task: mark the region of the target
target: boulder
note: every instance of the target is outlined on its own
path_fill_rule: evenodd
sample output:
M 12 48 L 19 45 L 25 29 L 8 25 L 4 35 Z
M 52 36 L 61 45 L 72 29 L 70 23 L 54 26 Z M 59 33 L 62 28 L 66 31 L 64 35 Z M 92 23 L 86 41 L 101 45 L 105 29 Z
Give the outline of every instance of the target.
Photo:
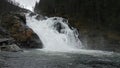
M 12 38 L 4 38 L 0 39 L 0 46 L 5 45 L 10 45 L 14 43 L 14 39 Z
M 30 47 L 35 48 L 42 48 L 41 44 L 42 45 L 43 45 L 41 41 L 39 41 L 39 36 L 38 38 L 37 34 L 34 33 L 29 42 L 31 43 L 29 43 Z
M 0 51 L 8 51 L 15 52 L 22 51 L 15 43 L 14 45 L 15 42 L 13 38 L 1 38 L 0 41 Z
M 4 45 L 0 46 L 0 50 L 3 51 L 16 52 L 21 51 L 23 50 L 16 45 L 17 44 L 14 44 L 10 45 Z
M 7 32 L 10 37 L 14 38 L 18 46 L 19 45 L 21 47 L 34 47 L 39 48 L 37 47 L 42 48 L 42 43 L 40 39 L 31 28 L 29 28 L 26 24 L 26 18 L 24 13 L 6 13 L 8 14 L 3 14 L 1 24 L 0 22 L 0 27 L 1 27 Z M 32 45 L 33 44 L 35 45 Z

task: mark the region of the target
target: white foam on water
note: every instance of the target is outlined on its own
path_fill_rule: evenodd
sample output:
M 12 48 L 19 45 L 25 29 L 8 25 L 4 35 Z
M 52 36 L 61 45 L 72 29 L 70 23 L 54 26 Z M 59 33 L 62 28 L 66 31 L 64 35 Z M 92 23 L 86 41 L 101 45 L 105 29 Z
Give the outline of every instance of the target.
M 73 27 L 71 30 L 67 23 L 69 22 L 65 21 L 67 22 L 63 22 L 63 18 L 59 17 L 51 17 L 44 20 L 38 20 L 37 21 L 36 16 L 29 16 L 29 14 L 26 15 L 27 21 L 27 25 L 31 28 L 32 28 L 35 33 L 39 36 L 42 41 L 44 45 L 44 48 L 42 49 L 36 49 L 38 50 L 46 52 L 52 54 L 50 53 L 54 53 L 56 56 L 57 52 L 59 54 L 60 52 L 64 52 L 77 54 L 83 54 L 95 56 L 100 56 L 107 55 L 109 56 L 113 54 L 113 52 L 102 51 L 98 50 L 92 50 L 82 49 L 80 49 L 85 47 L 81 44 L 80 38 L 79 40 L 78 35 L 78 34 L 76 30 Z M 54 24 L 58 24 L 56 23 L 60 23 L 62 27 L 61 32 L 60 34 L 58 31 L 57 29 L 56 31 L 56 26 L 58 26 Z
M 39 37 L 43 43 L 44 47 L 43 49 L 45 50 L 52 51 L 70 51 L 82 48 L 83 47 L 80 40 L 79 41 L 77 30 L 73 28 L 71 30 L 67 23 L 69 22 L 65 21 L 64 20 L 64 19 L 60 17 L 54 17 L 48 18 L 45 20 L 37 20 L 35 17 L 37 16 L 29 16 L 29 14 L 26 15 L 27 20 L 27 24 L 30 28 L 34 29 L 33 30 Z M 58 29 L 57 31 L 57 28 L 60 28 L 60 30 Z
M 37 16 L 32 16 L 32 17 L 28 14 L 26 15 L 27 21 L 27 25 L 31 28 L 32 28 L 35 33 L 39 36 L 42 41 L 44 45 L 44 47 L 45 48 L 41 49 L 40 50 L 48 52 L 50 51 L 53 52 L 51 51 L 58 52 L 62 52 L 77 53 L 81 54 L 96 55 L 94 56 L 101 55 L 109 55 L 113 54 L 113 52 L 109 52 L 96 50 L 89 50 L 81 49 L 79 48 L 83 48 L 83 47 L 78 37 L 78 34 L 75 32 L 78 32 L 74 29 L 70 29 L 70 28 L 67 23 L 69 22 L 63 22 L 63 18 L 58 17 L 54 17 L 48 18 L 45 20 L 36 20 L 35 17 Z M 36 2 L 38 2 L 41 0 L 10 0 L 13 1 L 15 3 L 19 3 L 19 6 L 23 8 L 30 9 L 28 10 L 34 11 L 34 9 Z M 58 24 L 56 23 L 60 23 L 60 24 L 63 28 L 62 30 L 61 28 L 61 33 L 58 32 L 58 30 L 56 30 L 55 24 Z M 53 20 L 56 18 L 58 20 Z

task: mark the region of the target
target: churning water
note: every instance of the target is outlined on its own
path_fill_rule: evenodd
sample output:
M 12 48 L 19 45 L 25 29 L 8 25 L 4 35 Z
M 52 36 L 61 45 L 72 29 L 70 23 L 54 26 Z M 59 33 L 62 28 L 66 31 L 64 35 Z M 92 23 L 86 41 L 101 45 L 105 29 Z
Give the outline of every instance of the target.
M 27 25 L 31 28 L 32 28 L 34 32 L 38 35 L 44 45 L 44 49 L 43 47 L 44 50 L 59 51 L 69 51 L 78 49 L 82 48 L 82 46 L 81 42 L 78 37 L 78 33 L 77 30 L 71 27 L 71 29 L 68 25 L 68 21 L 66 19 L 59 17 L 53 17 L 42 20 L 37 20 L 36 17 L 35 19 L 36 15 L 32 16 L 29 16 L 29 14 L 26 14 L 27 21 Z M 19 6 L 22 7 L 23 7 L 32 11 L 33 11 L 34 8 L 36 3 L 40 1 L 41 0 L 10 0 L 16 3 L 19 3 Z
M 78 37 L 78 33 L 77 30 L 71 27 L 71 29 L 68 25 L 68 21 L 66 19 L 59 17 L 53 17 L 47 18 L 43 20 L 38 20 L 36 19 L 37 15 L 33 16 L 31 16 L 28 14 L 26 15 L 27 21 L 27 25 L 31 28 L 32 28 L 35 33 L 39 36 L 44 45 L 44 48 L 42 49 L 53 51 L 68 51 L 82 48 L 83 47 L 81 43 L 81 42 Z
M 99 53 L 103 53 L 102 54 L 105 52 L 93 50 L 87 50 L 81 49 L 79 48 L 84 48 L 84 47 L 81 43 L 80 39 L 78 37 L 79 34 L 78 34 L 77 30 L 71 27 L 71 29 L 68 25 L 68 21 L 66 19 L 59 17 L 52 17 L 41 20 L 36 19 L 36 18 L 38 15 L 29 16 L 31 15 L 28 13 L 27 12 L 26 17 L 27 25 L 31 28 L 32 28 L 34 32 L 38 35 L 44 45 L 44 46 L 43 50 L 54 51 L 68 52 L 69 50 L 69 52 L 73 51 L 77 52 L 76 51 L 87 54 L 89 53 L 90 54 L 95 53 L 95 55 Z M 15 3 L 19 3 L 19 6 L 22 7 L 23 7 L 31 11 L 33 11 L 34 8 L 36 3 L 40 1 L 41 0 L 8 0 L 13 2 Z
M 32 28 L 35 33 L 39 36 L 44 45 L 43 51 L 35 50 L 36 49 L 30 50 L 26 50 L 23 52 L 1 52 L 0 55 L 0 68 L 120 68 L 120 54 L 115 53 L 111 52 L 107 52 L 94 50 L 87 50 L 81 49 L 79 48 L 83 48 L 83 47 L 78 37 L 79 33 L 78 35 L 77 30 L 71 27 L 71 29 L 68 25 L 68 21 L 66 19 L 59 17 L 54 17 L 46 18 L 42 20 L 38 20 L 36 19 L 37 15 L 30 16 L 29 14 L 30 13 L 26 14 L 27 24 L 30 28 Z M 18 3 L 22 4 L 20 5 L 25 4 L 22 2 L 26 1 L 33 2 L 29 0 L 14 0 L 17 1 L 22 1 Z M 72 54 L 71 51 L 74 51 L 75 53 L 72 52 Z M 50 52 L 52 51 L 56 51 L 54 52 Z M 56 52 L 57 51 L 61 51 L 60 52 Z M 64 52 L 67 51 L 67 53 Z M 35 1 L 37 0 L 32 0 Z M 30 5 L 32 4 L 27 4 Z M 28 8 L 29 9 L 32 7 Z M 48 50 L 47 52 L 45 51 Z M 69 51 L 70 53 L 68 53 Z

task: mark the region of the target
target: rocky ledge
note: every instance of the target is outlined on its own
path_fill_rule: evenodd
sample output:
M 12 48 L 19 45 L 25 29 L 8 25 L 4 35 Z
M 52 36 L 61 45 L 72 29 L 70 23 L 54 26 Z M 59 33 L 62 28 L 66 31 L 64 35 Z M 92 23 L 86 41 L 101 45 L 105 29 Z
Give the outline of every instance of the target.
M 15 48 L 16 48 L 20 49 L 17 47 L 18 46 L 22 48 L 40 48 L 44 47 L 42 45 L 42 43 L 40 39 L 33 30 L 26 25 L 26 18 L 24 13 L 7 13 L 3 14 L 1 19 L 0 26 L 0 39 L 2 39 L 2 41 L 0 41 L 0 47 L 6 48 L 7 47 L 2 45 L 4 44 L 2 44 L 1 43 L 6 42 L 8 43 L 7 39 L 5 41 L 4 38 L 12 38 L 13 38 L 14 42 L 13 44 L 17 44 L 13 46 L 14 45 L 7 46 L 8 47 L 9 47 L 8 49 L 8 51 L 10 47 L 13 47 L 15 46 Z

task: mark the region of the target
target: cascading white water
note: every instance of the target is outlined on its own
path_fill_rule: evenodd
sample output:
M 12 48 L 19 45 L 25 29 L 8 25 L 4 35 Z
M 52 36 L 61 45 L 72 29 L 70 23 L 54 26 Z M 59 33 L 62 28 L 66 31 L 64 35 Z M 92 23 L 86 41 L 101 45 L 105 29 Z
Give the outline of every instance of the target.
M 72 28 L 71 30 L 67 23 L 69 22 L 65 21 L 65 19 L 58 17 L 54 17 L 48 18 L 44 20 L 37 20 L 35 17 L 37 16 L 29 16 L 29 14 L 26 15 L 27 21 L 27 25 L 31 28 L 32 28 L 35 33 L 39 36 L 42 41 L 44 45 L 44 48 L 42 48 L 46 50 L 57 51 L 67 51 L 74 50 L 78 48 L 82 48 L 82 45 L 78 37 L 77 31 L 74 29 Z
M 44 20 L 37 20 L 35 17 L 37 16 L 29 16 L 29 14 L 26 14 L 27 21 L 27 25 L 35 31 L 33 32 L 36 32 L 42 41 L 44 45 L 44 46 L 43 50 L 54 51 L 58 51 L 62 52 L 60 51 L 65 52 L 65 51 L 69 52 L 67 51 L 71 52 L 71 50 L 73 54 L 73 52 L 77 53 L 76 52 L 83 54 L 88 54 L 95 55 L 95 56 L 100 54 L 107 55 L 109 54 L 110 55 L 113 53 L 111 52 L 106 52 L 95 50 L 89 50 L 81 49 L 79 48 L 84 48 L 84 45 L 83 47 L 78 37 L 78 33 L 77 32 L 73 27 L 71 30 L 67 23 L 69 22 L 65 21 L 63 20 L 65 19 L 58 17 L 54 17 L 48 18 Z M 36 3 L 40 1 L 41 0 L 8 0 L 8 2 L 19 3 L 19 6 L 23 8 L 25 8 L 33 12 L 34 12 L 34 8 Z
M 67 51 L 74 50 L 80 48 L 82 48 L 82 45 L 78 37 L 77 29 L 76 31 L 73 27 L 71 30 L 67 23 L 69 23 L 62 18 L 58 17 L 54 17 L 48 18 L 45 20 L 38 20 L 34 17 L 36 17 L 35 15 L 33 16 L 29 16 L 29 14 L 26 15 L 27 21 L 27 25 L 31 28 L 32 28 L 35 33 L 39 36 L 44 45 L 44 49 L 43 47 L 44 50 L 59 51 Z M 33 11 L 33 10 L 37 1 L 38 2 L 41 0 L 10 0 L 16 3 L 19 3 L 19 6 L 22 7 L 23 7 L 32 11 Z

